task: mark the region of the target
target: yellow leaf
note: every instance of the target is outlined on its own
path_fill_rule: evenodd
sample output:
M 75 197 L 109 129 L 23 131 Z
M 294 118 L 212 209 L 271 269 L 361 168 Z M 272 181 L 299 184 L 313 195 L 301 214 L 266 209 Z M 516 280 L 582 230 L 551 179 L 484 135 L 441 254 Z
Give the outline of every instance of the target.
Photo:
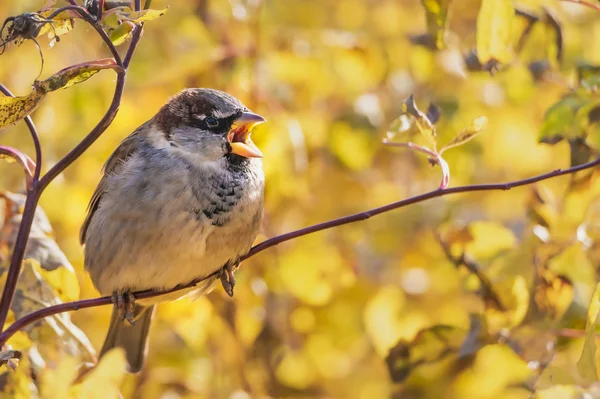
M 73 397 L 92 399 L 116 398 L 119 397 L 119 387 L 126 374 L 126 361 L 123 349 L 117 348 L 106 353 L 95 368 L 88 374 L 82 383 L 77 385 L 71 389 Z
M 465 331 L 456 327 L 445 325 L 436 325 L 419 331 L 411 341 L 401 340 L 389 351 L 386 361 L 390 373 L 394 382 L 397 383 L 403 382 L 418 366 L 430 365 L 439 362 L 448 356 L 457 353 L 465 337 Z
M 426 114 L 419 110 L 415 102 L 412 93 L 403 103 L 403 111 L 408 114 L 414 117 L 417 127 L 419 131 L 428 141 L 433 147 L 435 151 L 437 142 L 437 136 L 436 132 L 435 127 L 429 119 Z
M 24 354 L 18 362 L 18 367 L 13 371 L 7 371 L 6 380 L 2 385 L 1 397 L 15 399 L 28 399 L 37 397 L 37 391 L 32 378 L 29 358 Z
M 79 299 L 80 295 L 79 283 L 74 271 L 66 267 L 59 267 L 53 270 L 45 270 L 37 261 L 34 265 L 36 270 L 44 281 L 49 284 L 60 299 L 64 301 L 74 301 Z
M 79 362 L 75 357 L 69 357 L 63 356 L 55 367 L 47 367 L 42 370 L 40 385 L 41 398 L 69 398 L 70 396 L 71 386 L 77 375 Z
M 465 245 L 467 253 L 475 258 L 488 258 L 496 255 L 500 252 L 513 248 L 517 242 L 516 238 L 511 230 L 497 223 L 486 221 L 477 221 L 469 225 L 469 230 L 473 239 Z
M 130 23 L 125 22 L 120 24 L 117 28 L 114 29 L 109 32 L 109 37 L 114 46 L 118 46 L 124 43 L 130 35 L 133 30 L 134 25 Z
M 118 66 L 113 58 L 107 58 L 70 66 L 60 71 L 43 81 L 37 81 L 34 83 L 34 87 L 46 92 L 54 91 L 61 88 L 67 88 L 75 84 L 83 82 L 101 70 L 106 69 L 113 69 L 118 71 L 122 68 Z
M 584 343 L 581 355 L 577 363 L 577 368 L 582 378 L 584 378 L 587 383 L 590 383 L 598 381 L 598 376 L 596 360 L 596 337 L 595 330 L 600 317 L 600 282 L 595 290 L 588 308 Z
M 565 277 L 557 274 L 550 270 L 543 270 L 540 274 L 538 282 L 535 286 L 534 299 L 539 311 L 543 313 L 552 319 L 557 320 L 562 317 L 572 302 L 574 293 L 573 284 Z
M 440 150 L 440 154 L 446 150 L 455 147 L 459 146 L 471 140 L 482 131 L 487 128 L 488 120 L 484 115 L 473 120 L 470 125 L 459 133 L 459 134 Z
M 485 316 L 488 328 L 491 334 L 496 333 L 505 328 L 512 328 L 517 326 L 522 322 L 526 315 L 529 307 L 529 303 L 530 295 L 526 280 L 523 276 L 517 276 L 512 282 L 508 281 L 495 284 L 494 287 L 501 298 L 501 302 L 505 308 L 504 310 L 491 306 L 487 306 L 485 312 Z
M 468 398 L 483 397 L 490 398 L 509 397 L 502 395 L 507 387 L 514 386 L 525 383 L 533 374 L 532 370 L 528 368 L 527 363 L 516 355 L 512 349 L 506 345 L 495 344 L 486 346 L 478 351 L 472 367 L 466 370 L 457 378 L 453 384 L 451 393 L 446 397 L 459 398 Z
M 64 11 L 53 17 L 52 22 L 47 24 L 38 32 L 38 36 L 39 36 L 47 32 L 51 38 L 57 37 L 65 34 L 72 30 L 74 25 L 74 21 L 73 18 L 78 16 L 77 14 L 73 13 L 69 10 Z M 47 18 L 57 9 L 48 9 L 39 13 L 43 18 Z
M 477 19 L 477 55 L 481 64 L 485 64 L 491 60 L 496 60 L 502 63 L 508 63 L 512 57 L 511 42 L 512 24 L 515 12 L 511 0 L 482 0 L 482 4 Z
M 310 386 L 316 379 L 316 371 L 304 352 L 293 352 L 289 351 L 284 354 L 283 358 L 275 370 L 275 375 L 278 381 L 287 386 L 297 389 L 304 389 Z
M 168 11 L 168 6 L 167 8 L 159 10 L 150 9 L 136 12 L 124 13 L 119 13 L 121 19 L 130 21 L 131 22 L 140 23 L 153 20 L 158 18 L 163 15 Z
M 34 87 L 32 93 L 26 96 L 15 97 L 5 96 L 0 94 L 0 128 L 15 123 L 24 118 L 35 110 L 39 105 L 41 100 L 44 96 L 46 92 L 38 90 Z

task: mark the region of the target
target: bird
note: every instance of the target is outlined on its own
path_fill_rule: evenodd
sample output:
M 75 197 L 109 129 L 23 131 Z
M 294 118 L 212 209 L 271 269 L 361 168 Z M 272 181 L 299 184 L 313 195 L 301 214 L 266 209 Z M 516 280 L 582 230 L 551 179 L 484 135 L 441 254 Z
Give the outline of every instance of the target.
M 232 297 L 235 280 L 233 273 L 241 258 L 248 253 L 259 232 L 263 220 L 264 182 L 261 152 L 251 139 L 252 129 L 266 119 L 252 112 L 236 98 L 222 91 L 204 88 L 187 88 L 174 96 L 151 118 L 123 140 L 105 163 L 102 176 L 88 206 L 88 211 L 80 232 L 80 241 L 84 248 L 84 265 L 95 287 L 102 295 L 111 296 L 114 304 L 108 331 L 99 358 L 114 347 L 123 347 L 130 372 L 135 373 L 142 369 L 148 348 L 148 333 L 157 303 L 177 299 L 184 295 L 204 295 L 219 278 L 227 292 Z M 149 290 L 161 292 L 199 281 L 197 286 L 157 297 L 136 300 L 132 292 Z

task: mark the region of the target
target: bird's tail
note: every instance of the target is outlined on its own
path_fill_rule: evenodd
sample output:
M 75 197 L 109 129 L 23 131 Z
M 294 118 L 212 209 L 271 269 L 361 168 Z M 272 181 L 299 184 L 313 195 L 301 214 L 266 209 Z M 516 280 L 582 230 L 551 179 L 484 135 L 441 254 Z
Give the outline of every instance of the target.
M 131 325 L 128 321 L 122 319 L 119 310 L 115 307 L 112 312 L 109 329 L 102 348 L 100 352 L 100 358 L 109 350 L 116 347 L 120 347 L 125 350 L 126 358 L 129 365 L 129 371 L 133 373 L 138 372 L 142 369 L 147 351 L 148 345 L 148 335 L 155 308 L 155 305 L 146 307 L 135 304 L 134 313 L 134 318 L 135 324 Z

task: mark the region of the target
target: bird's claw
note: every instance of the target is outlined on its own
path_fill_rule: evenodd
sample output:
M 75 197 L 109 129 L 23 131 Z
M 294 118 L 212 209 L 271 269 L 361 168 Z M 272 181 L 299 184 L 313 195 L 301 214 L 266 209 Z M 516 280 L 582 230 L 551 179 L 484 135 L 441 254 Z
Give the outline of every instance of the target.
M 135 324 L 134 316 L 135 298 L 131 290 L 129 290 L 122 292 L 113 292 L 111 297 L 115 307 L 118 309 L 121 320 L 127 320 L 131 325 Z
M 221 281 L 223 287 L 227 294 L 231 297 L 233 297 L 233 290 L 236 283 L 234 272 L 234 268 L 240 263 L 229 263 L 220 270 L 219 277 Z

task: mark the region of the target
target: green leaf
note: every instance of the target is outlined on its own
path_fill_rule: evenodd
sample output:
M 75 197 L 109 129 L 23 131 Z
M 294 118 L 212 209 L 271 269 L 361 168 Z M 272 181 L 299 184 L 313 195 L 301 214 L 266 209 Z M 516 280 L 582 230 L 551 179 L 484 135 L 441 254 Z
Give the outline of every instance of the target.
M 596 361 L 596 336 L 595 332 L 596 324 L 598 323 L 600 314 L 600 282 L 595 290 L 588 308 L 584 343 L 581 355 L 577 363 L 577 368 L 581 377 L 585 379 L 587 383 L 590 383 L 598 381 L 598 375 Z
M 515 12 L 511 0 L 482 0 L 482 4 L 477 19 L 477 31 L 476 35 L 477 41 L 477 55 L 482 65 L 492 61 L 497 61 L 501 63 L 508 63 L 511 59 L 512 55 L 511 42 L 512 26 Z
M 437 143 L 437 137 L 435 127 L 426 115 L 426 114 L 419 110 L 415 102 L 412 93 L 403 103 L 403 111 L 408 114 L 415 118 L 416 125 L 419 131 L 433 146 L 435 152 L 436 147 Z
M 109 37 L 114 46 L 118 46 L 124 43 L 128 38 L 133 30 L 134 26 L 132 23 L 126 22 L 122 22 L 118 27 L 114 29 L 109 32 Z
M 487 128 L 488 120 L 484 115 L 473 120 L 470 125 L 458 134 L 446 145 L 440 150 L 440 154 L 449 149 L 455 147 L 459 146 L 469 141 L 481 132 Z
M 449 6 L 452 0 L 422 0 L 423 7 L 425 8 L 426 13 L 427 25 L 429 34 L 434 40 L 437 49 L 442 49 L 445 47 L 444 36 Z
M 589 99 L 582 97 L 576 93 L 570 94 L 564 97 L 546 111 L 543 124 L 539 136 L 539 142 L 549 144 L 555 144 L 559 142 L 564 138 L 571 139 L 582 136 L 582 130 L 576 120 L 576 116 L 579 109 L 588 103 Z
M 586 89 L 591 90 L 597 89 L 600 85 L 600 66 L 582 63 L 580 63 L 577 67 L 578 80 L 581 87 Z
M 112 69 L 119 71 L 122 69 L 115 61 L 112 57 L 79 64 L 68 67 L 60 71 L 43 81 L 36 81 L 33 87 L 44 92 L 44 93 L 57 90 L 61 88 L 67 88 L 75 84 L 80 83 L 88 79 L 95 74 L 104 69 Z

